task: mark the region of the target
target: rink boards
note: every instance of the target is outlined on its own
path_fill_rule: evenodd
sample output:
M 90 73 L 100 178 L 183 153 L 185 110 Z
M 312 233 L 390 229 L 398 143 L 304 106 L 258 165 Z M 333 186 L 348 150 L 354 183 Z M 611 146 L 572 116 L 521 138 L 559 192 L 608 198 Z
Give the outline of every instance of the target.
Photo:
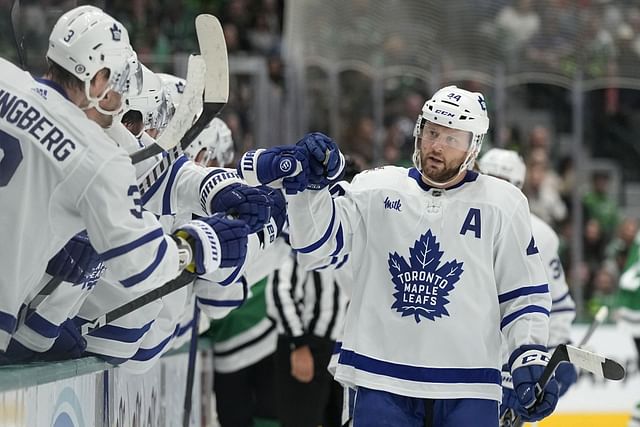
M 93 358 L 54 364 L 43 364 L 39 367 L 18 369 L 14 374 L 7 371 L 7 367 L 0 369 L 0 426 L 7 427 L 74 427 L 177 426 L 182 425 L 188 354 L 183 352 L 163 358 L 144 374 L 136 375 L 111 367 Z M 190 426 L 200 426 L 199 420 L 206 419 L 208 409 L 203 410 L 201 402 L 210 402 L 211 395 L 210 372 L 211 364 L 210 351 L 201 351 L 197 360 Z M 91 372 L 50 381 L 49 376 L 65 376 L 74 368 L 80 373 Z M 28 386 L 6 390 L 17 382 Z

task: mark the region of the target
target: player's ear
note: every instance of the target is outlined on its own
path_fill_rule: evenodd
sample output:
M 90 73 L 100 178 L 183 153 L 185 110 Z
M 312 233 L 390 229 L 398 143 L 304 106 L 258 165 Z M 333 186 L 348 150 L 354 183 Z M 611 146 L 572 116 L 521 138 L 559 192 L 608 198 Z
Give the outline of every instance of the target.
M 91 80 L 90 92 L 91 96 L 95 97 L 99 97 L 105 90 L 109 80 L 109 71 L 107 68 L 103 68 L 103 69 L 96 73 Z

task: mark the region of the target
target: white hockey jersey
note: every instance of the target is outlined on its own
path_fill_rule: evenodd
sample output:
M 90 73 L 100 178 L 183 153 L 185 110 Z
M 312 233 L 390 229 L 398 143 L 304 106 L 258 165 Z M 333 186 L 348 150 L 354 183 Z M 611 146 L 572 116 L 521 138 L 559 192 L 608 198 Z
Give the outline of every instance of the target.
M 501 399 L 501 331 L 506 338 L 510 352 L 525 344 L 546 345 L 551 304 L 545 272 L 532 233 L 527 201 L 520 191 L 506 182 L 469 171 L 462 182 L 446 190 L 435 189 L 424 184 L 418 170 L 384 166 L 358 175 L 342 197 L 332 198 L 328 191 L 308 191 L 287 197 L 291 242 L 308 268 L 330 264 L 333 257 L 348 255 L 354 281 L 336 379 L 348 386 L 362 386 L 418 398 L 470 398 Z
M 553 229 L 535 214 L 531 214 L 532 231 L 543 263 L 546 269 L 552 303 L 550 314 L 549 336 L 548 347 L 553 348 L 560 344 L 567 343 L 571 341 L 571 325 L 575 317 L 575 304 L 569 292 L 561 262 L 558 255 L 559 240 Z
M 63 90 L 53 83 L 34 79 L 27 73 L 7 61 L 0 59 L 0 203 L 1 208 L 0 227 L 6 244 L 0 245 L 0 350 L 6 349 L 10 334 L 15 330 L 17 313 L 30 291 L 40 283 L 48 261 L 75 234 L 86 228 L 94 248 L 101 254 L 108 268 L 112 269 L 123 286 L 149 289 L 174 277 L 179 273 L 177 249 L 173 240 L 165 236 L 153 215 L 143 212 L 133 168 L 127 154 L 111 142 L 98 125 L 88 120 L 83 111 L 67 100 Z

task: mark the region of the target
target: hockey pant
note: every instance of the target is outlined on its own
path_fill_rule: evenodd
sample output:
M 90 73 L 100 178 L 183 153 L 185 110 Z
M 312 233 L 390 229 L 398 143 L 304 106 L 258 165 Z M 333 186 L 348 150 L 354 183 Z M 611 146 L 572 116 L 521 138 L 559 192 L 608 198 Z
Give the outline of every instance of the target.
M 353 427 L 384 427 L 388 426 L 421 427 L 497 427 L 499 416 L 499 402 L 486 399 L 425 399 L 402 396 L 387 392 L 358 387 L 356 394 L 353 423 Z

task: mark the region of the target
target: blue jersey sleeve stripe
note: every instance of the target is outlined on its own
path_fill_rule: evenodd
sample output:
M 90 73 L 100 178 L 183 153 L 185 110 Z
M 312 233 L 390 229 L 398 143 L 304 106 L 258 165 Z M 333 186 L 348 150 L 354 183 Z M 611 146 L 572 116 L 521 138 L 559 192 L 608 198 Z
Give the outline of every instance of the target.
M 330 236 L 333 229 L 335 220 L 336 212 L 335 204 L 332 198 L 332 214 L 330 222 L 323 236 L 319 240 L 312 244 L 302 248 L 294 249 L 301 253 L 310 253 L 314 251 L 320 247 L 325 243 L 326 243 Z
M 243 304 L 244 300 L 245 299 L 225 300 L 209 299 L 198 297 L 198 302 L 205 305 L 215 307 L 238 307 Z
M 188 323 L 183 326 L 181 326 L 179 325 L 177 330 L 176 331 L 175 336 L 178 337 L 182 336 L 183 335 L 190 330 L 193 324 L 193 319 L 191 319 Z
M 523 308 L 512 313 L 506 316 L 502 319 L 500 327 L 502 329 L 515 320 L 519 317 L 529 314 L 536 313 L 541 313 L 547 316 L 549 315 L 549 311 L 543 307 L 534 305 L 530 305 Z
M 551 309 L 550 314 L 554 314 L 564 312 L 568 312 L 575 313 L 575 308 L 571 307 L 569 307 L 565 308 Z
M 88 334 L 94 337 L 105 339 L 112 341 L 131 343 L 134 343 L 140 340 L 150 328 L 153 323 L 153 320 L 139 328 L 129 328 L 112 325 L 107 325 Z
M 5 312 L 0 311 L 0 329 L 10 334 L 14 333 L 17 322 L 17 318 Z
M 558 298 L 554 300 L 552 300 L 552 304 L 556 304 L 564 300 L 569 297 L 570 297 L 570 293 L 567 291 L 565 294 Z
M 341 351 L 342 346 L 342 342 L 340 341 L 336 341 L 334 346 L 333 349 L 332 354 L 339 354 Z
M 523 287 L 497 296 L 500 304 L 520 297 L 535 294 L 543 294 L 549 292 L 548 288 L 548 284 L 542 284 L 542 285 Z
M 239 274 L 243 266 L 242 264 L 238 266 L 237 266 L 231 274 L 225 279 L 219 282 L 218 283 L 223 286 L 227 286 L 231 284 L 236 282 Z
M 39 334 L 47 338 L 56 338 L 59 334 L 59 326 L 49 321 L 36 312 L 34 312 L 26 316 L 25 325 Z
M 141 348 L 132 356 L 131 360 L 142 362 L 148 361 L 156 356 L 163 351 L 163 350 L 174 336 L 174 333 L 166 338 L 157 345 L 151 348 L 145 349 L 146 348 Z
M 335 251 L 330 255 L 332 256 L 336 256 L 342 249 L 344 245 L 344 241 L 343 230 L 342 224 L 340 222 L 336 235 L 336 247 Z
M 149 277 L 162 261 L 167 250 L 168 245 L 166 240 L 163 240 L 160 244 L 157 252 L 156 257 L 150 265 L 141 272 L 137 274 L 126 279 L 120 281 L 121 284 L 127 288 L 135 285 L 145 280 Z
M 335 269 L 339 269 L 340 268 L 348 261 L 349 255 L 347 255 L 349 254 L 345 255 L 342 261 L 336 265 Z
M 176 213 L 172 211 L 171 202 L 171 195 L 173 186 L 178 172 L 187 161 L 186 157 L 184 155 L 180 157 L 173 163 L 167 184 L 165 188 L 163 196 L 162 213 L 164 215 L 168 215 Z
M 394 378 L 425 383 L 434 383 L 449 384 L 453 383 L 474 384 L 501 384 L 501 375 L 500 370 L 488 368 L 438 368 L 414 366 L 380 360 L 359 354 L 351 350 L 341 349 L 339 360 L 339 364 L 350 366 L 362 371 Z
M 160 227 L 150 232 L 131 242 L 109 250 L 99 255 L 103 261 L 107 261 L 113 258 L 120 256 L 129 252 L 145 244 L 150 242 L 163 236 L 164 234 L 163 230 Z

